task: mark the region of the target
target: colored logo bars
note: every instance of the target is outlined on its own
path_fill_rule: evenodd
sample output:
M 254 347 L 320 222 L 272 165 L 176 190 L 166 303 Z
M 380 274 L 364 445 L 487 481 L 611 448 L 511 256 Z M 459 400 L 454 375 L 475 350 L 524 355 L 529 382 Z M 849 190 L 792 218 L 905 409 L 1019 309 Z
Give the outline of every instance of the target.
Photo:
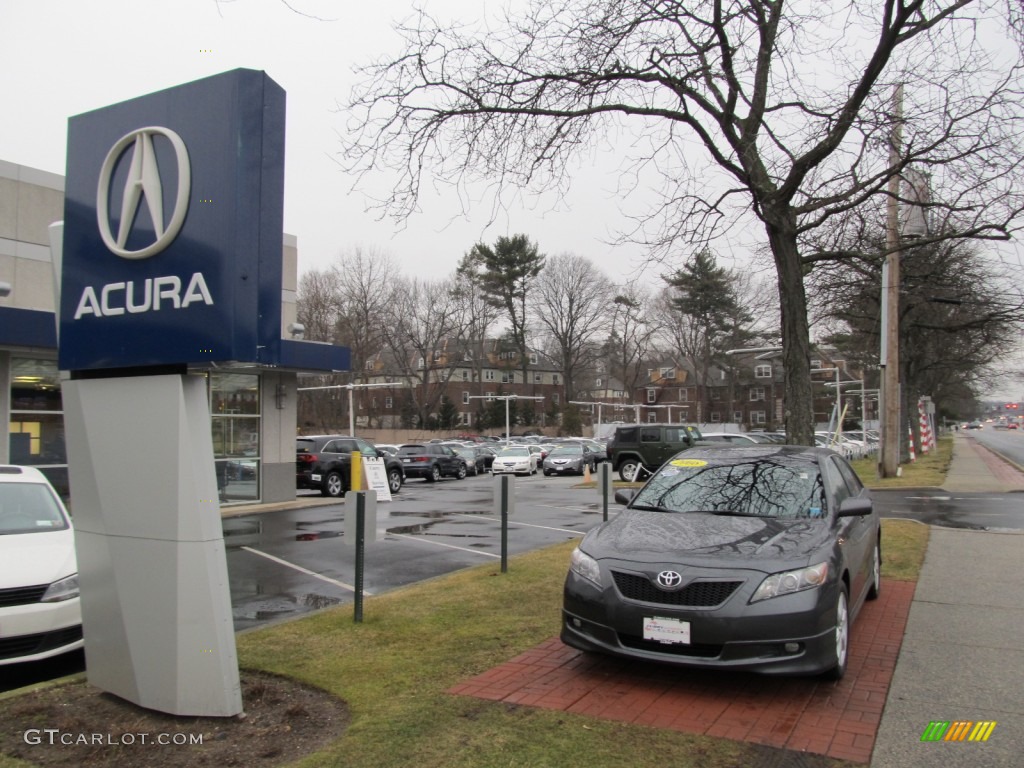
M 966 741 L 983 742 L 988 740 L 997 724 L 997 721 L 931 721 L 924 731 L 921 737 L 921 742 L 956 741 Z

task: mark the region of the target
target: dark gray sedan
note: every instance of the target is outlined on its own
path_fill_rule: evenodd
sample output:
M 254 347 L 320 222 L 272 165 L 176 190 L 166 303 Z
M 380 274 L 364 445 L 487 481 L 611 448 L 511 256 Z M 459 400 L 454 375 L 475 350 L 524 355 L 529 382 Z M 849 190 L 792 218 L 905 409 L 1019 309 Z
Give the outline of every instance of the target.
M 865 600 L 879 596 L 881 563 L 880 522 L 865 488 L 843 457 L 827 449 L 780 445 L 746 446 L 694 447 L 671 458 L 639 491 L 618 491 L 616 499 L 628 505 L 616 517 L 590 531 L 574 552 L 564 591 L 562 640 L 574 648 L 688 666 L 789 674 L 823 673 L 838 679 L 846 670 L 851 624 Z
M 542 468 L 544 476 L 555 474 L 569 474 L 584 475 L 587 468 L 594 472 L 596 465 L 596 458 L 590 448 L 582 443 L 575 442 L 557 445 L 547 454 L 543 461 Z

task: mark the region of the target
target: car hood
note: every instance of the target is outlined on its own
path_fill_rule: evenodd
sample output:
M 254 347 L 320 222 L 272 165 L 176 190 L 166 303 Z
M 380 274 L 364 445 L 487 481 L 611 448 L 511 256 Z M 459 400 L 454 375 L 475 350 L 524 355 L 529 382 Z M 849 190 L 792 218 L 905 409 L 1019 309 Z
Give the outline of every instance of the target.
M 0 536 L 0 589 L 48 584 L 73 574 L 77 571 L 73 534 L 70 529 L 41 533 L 14 534 Z
M 596 559 L 610 558 L 655 563 L 671 560 L 697 560 L 713 564 L 739 564 L 743 561 L 779 561 L 800 563 L 819 555 L 826 546 L 831 549 L 829 524 L 824 520 L 764 518 L 721 516 L 702 513 L 664 513 L 625 509 L 615 518 L 588 533 L 581 545 L 584 551 Z

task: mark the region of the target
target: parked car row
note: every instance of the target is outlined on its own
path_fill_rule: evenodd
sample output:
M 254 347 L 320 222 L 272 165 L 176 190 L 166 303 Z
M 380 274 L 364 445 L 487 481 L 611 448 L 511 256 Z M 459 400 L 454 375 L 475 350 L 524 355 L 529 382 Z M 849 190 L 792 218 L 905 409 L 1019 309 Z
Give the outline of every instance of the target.
M 319 490 L 323 496 L 342 497 L 347 492 L 351 476 L 351 456 L 355 451 L 366 457 L 384 459 L 390 491 L 397 494 L 407 479 L 414 478 L 433 483 L 445 478 L 461 479 L 486 473 L 535 474 L 542 469 L 545 475 L 564 474 L 584 474 L 588 468 L 593 472 L 597 463 L 608 458 L 602 443 L 581 438 L 554 440 L 550 443 L 508 444 L 504 442 L 458 441 L 436 441 L 391 445 L 376 445 L 363 438 L 347 435 L 298 436 L 296 443 L 296 488 L 302 490 Z M 557 454 L 549 461 L 551 453 Z
M 296 488 L 318 490 L 325 496 L 342 497 L 347 492 L 351 477 L 351 456 L 355 451 L 366 457 L 384 459 L 389 489 L 392 494 L 399 492 L 406 478 L 402 461 L 380 449 L 368 441 L 354 436 L 334 435 L 297 436 L 296 443 Z

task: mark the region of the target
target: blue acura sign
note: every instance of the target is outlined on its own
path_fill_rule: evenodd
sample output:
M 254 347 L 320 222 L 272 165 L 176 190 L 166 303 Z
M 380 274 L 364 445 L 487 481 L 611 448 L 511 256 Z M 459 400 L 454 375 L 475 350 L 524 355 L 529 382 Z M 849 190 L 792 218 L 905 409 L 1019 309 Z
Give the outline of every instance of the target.
M 69 119 L 60 326 L 59 366 L 65 370 L 112 369 L 231 361 L 277 366 L 281 358 L 281 308 L 285 92 L 262 71 L 236 70 L 80 115 Z

